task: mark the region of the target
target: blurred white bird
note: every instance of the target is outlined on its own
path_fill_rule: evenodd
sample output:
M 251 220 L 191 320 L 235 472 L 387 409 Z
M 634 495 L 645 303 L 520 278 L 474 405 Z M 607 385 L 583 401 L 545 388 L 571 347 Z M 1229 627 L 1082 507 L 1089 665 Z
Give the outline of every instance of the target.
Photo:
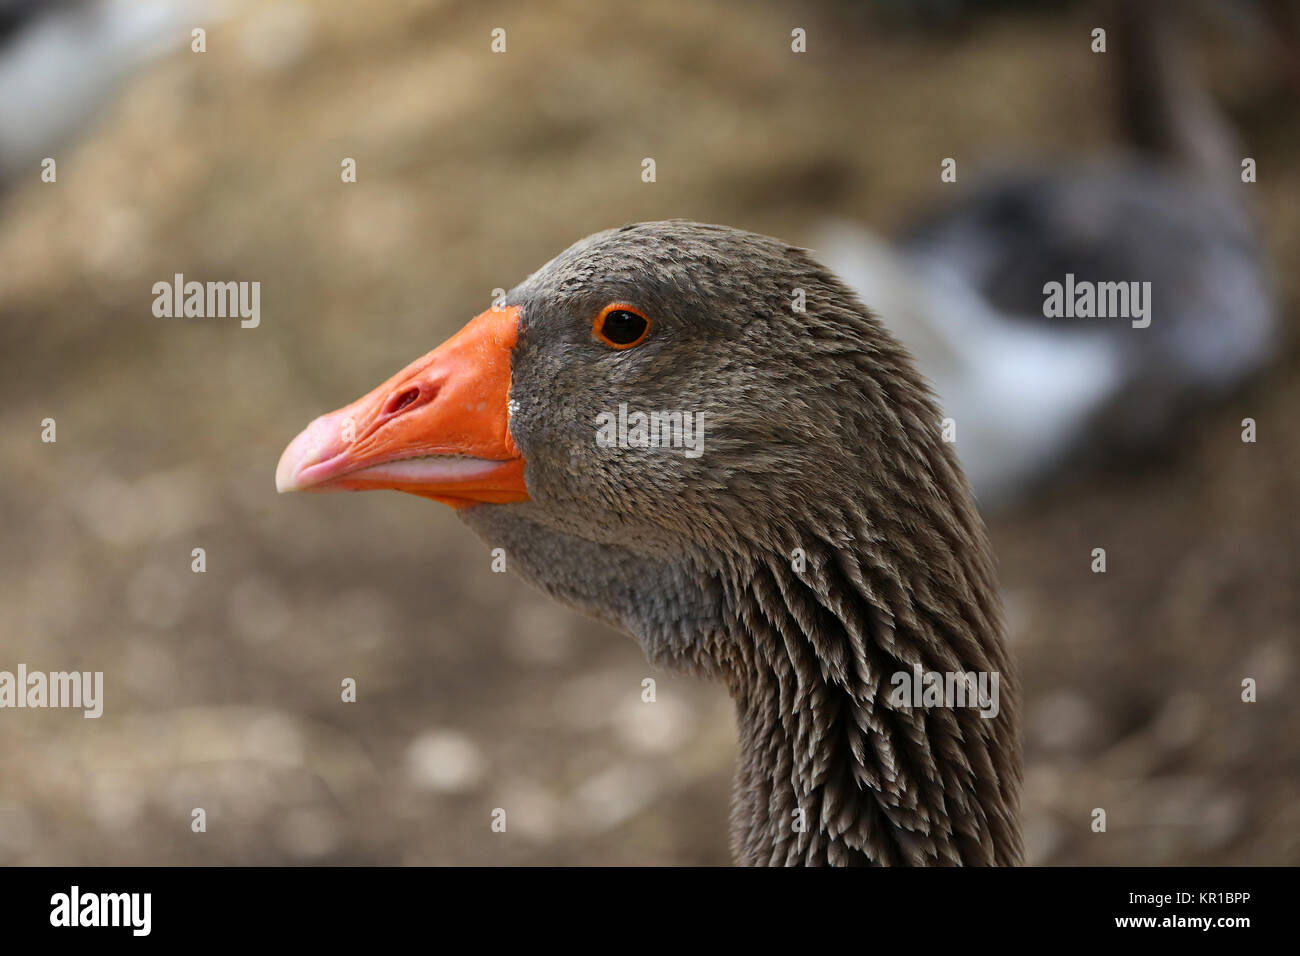
M 1235 137 L 1181 61 L 1169 20 L 1156 1 L 1126 4 L 1117 51 L 1120 100 L 1128 139 L 1127 153 L 1089 165 L 1071 163 L 1005 172 L 972 188 L 953 185 L 956 202 L 915 222 L 892 244 L 851 223 L 823 222 L 810 245 L 872 305 L 917 358 L 954 424 L 956 447 L 982 505 L 1013 503 L 1059 465 L 1110 452 L 1150 447 L 1188 409 L 1237 385 L 1269 359 L 1274 345 L 1276 308 L 1269 270 L 1246 204 Z M 1045 287 L 1069 276 L 1083 282 L 1150 282 L 1150 326 L 1137 327 L 1121 318 L 1048 318 Z
M 22 175 L 39 176 L 39 161 L 86 129 L 127 78 L 159 54 L 189 49 L 191 27 L 203 25 L 194 21 L 201 5 L 180 0 L 0 0 L 0 184 Z

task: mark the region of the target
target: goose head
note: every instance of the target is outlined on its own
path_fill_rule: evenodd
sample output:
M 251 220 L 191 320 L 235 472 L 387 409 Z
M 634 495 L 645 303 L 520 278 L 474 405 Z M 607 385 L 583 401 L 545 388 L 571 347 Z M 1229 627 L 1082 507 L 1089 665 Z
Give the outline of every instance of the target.
M 982 527 L 930 396 L 904 351 L 856 297 L 804 249 L 725 227 L 673 221 L 632 225 L 586 237 L 545 265 L 445 343 L 357 401 L 312 423 L 286 449 L 276 474 L 280 491 L 393 488 L 448 503 L 490 547 L 504 549 L 507 565 L 557 599 L 632 633 L 656 664 L 719 678 L 736 702 L 741 755 L 732 820 L 734 853 L 746 863 L 1008 863 L 1019 859 L 1017 720 L 992 563 Z M 894 674 L 923 672 L 998 673 L 1002 699 L 994 719 L 954 708 L 931 710 L 890 704 Z

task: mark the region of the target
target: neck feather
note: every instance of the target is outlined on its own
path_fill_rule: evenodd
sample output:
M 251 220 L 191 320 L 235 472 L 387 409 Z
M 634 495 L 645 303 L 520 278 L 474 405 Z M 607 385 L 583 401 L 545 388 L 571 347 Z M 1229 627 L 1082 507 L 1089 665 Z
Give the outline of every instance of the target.
M 1016 686 L 1002 639 L 1001 614 L 988 550 L 978 516 L 966 505 L 956 521 L 918 524 L 895 512 L 893 523 L 875 515 L 871 539 L 793 542 L 785 553 L 727 575 L 729 649 L 720 669 L 736 705 L 741 750 L 732 811 L 732 848 L 739 862 L 754 865 L 824 864 L 855 865 L 1015 864 L 1021 855 L 1018 809 L 1020 762 Z M 964 706 L 914 706 L 915 700 L 895 703 L 898 674 L 914 675 L 918 666 L 923 672 L 998 674 L 998 711 L 986 718 L 973 698 Z M 943 529 L 917 549 L 899 545 L 918 538 L 917 526 Z M 836 527 L 823 515 L 812 526 Z

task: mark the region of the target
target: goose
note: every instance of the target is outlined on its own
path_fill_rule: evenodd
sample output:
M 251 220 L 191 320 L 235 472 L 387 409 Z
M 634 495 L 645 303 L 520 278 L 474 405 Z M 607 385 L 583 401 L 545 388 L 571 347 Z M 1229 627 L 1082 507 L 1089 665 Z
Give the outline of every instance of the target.
M 731 846 L 736 862 L 748 865 L 1009 865 L 1021 862 L 1019 706 L 990 545 L 953 448 L 941 438 L 939 410 L 908 355 L 872 311 L 806 250 L 734 228 L 677 220 L 631 224 L 583 238 L 442 344 L 355 402 L 310 423 L 285 449 L 275 473 L 279 491 L 395 489 L 448 504 L 485 543 L 506 552 L 508 567 L 554 598 L 631 634 L 654 665 L 721 681 L 735 704 L 739 749 L 731 816 Z M 648 447 L 632 426 L 616 441 L 600 441 L 599 429 L 638 412 L 688 413 L 700 443 Z M 935 687 L 932 675 L 992 676 L 998 706 L 980 710 L 957 697 L 922 699 L 904 690 L 911 677 Z

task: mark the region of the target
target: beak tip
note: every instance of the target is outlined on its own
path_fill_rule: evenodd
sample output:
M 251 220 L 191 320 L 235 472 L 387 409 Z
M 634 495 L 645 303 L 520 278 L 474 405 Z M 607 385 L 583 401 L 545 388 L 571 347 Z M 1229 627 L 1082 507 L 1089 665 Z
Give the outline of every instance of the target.
M 295 462 L 290 455 L 293 446 L 289 446 L 282 455 L 277 466 L 275 476 L 276 491 L 281 494 L 298 490 Z
M 293 439 L 284 450 L 277 464 L 275 476 L 277 493 L 300 491 L 304 488 L 301 478 L 304 469 L 319 460 L 324 446 L 322 419 L 317 419 Z

